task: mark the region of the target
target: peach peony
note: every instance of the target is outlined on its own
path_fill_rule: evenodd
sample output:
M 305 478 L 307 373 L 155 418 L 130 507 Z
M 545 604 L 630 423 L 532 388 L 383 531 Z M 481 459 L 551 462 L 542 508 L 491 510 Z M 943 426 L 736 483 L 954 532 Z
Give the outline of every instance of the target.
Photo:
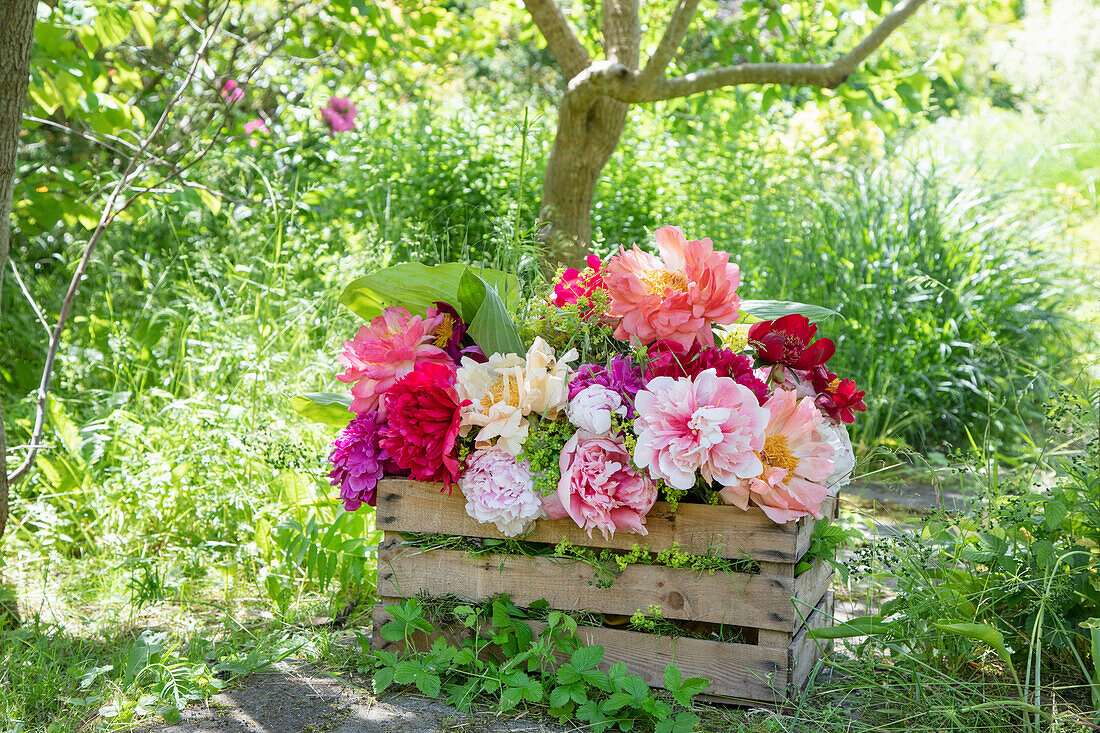
M 525 407 L 528 402 L 525 378 L 526 361 L 517 354 L 502 355 L 494 354 L 484 364 L 464 356 L 457 375 L 457 390 L 460 400 L 469 401 L 461 410 L 461 435 L 466 436 L 473 427 L 481 428 L 476 437 L 476 448 L 489 448 L 495 438 L 496 445 L 514 456 L 519 454 L 529 430 Z
M 779 524 L 806 516 L 821 518 L 820 505 L 829 493 L 827 482 L 834 469 L 834 447 L 821 432 L 825 419 L 815 406 L 812 396 L 800 398 L 793 390 L 777 389 L 763 407 L 770 415 L 765 432 L 765 440 L 760 455 L 764 469 L 757 475 L 721 489 L 720 494 L 725 503 L 747 509 L 750 500 L 762 509 L 769 518 Z
M 443 316 L 434 307 L 429 309 L 426 317 L 412 315 L 403 307 L 388 307 L 380 315 L 361 327 L 353 339 L 344 343 L 344 350 L 339 359 L 346 369 L 337 377 L 341 381 L 353 384 L 350 410 L 358 414 L 377 412 L 384 417 L 385 406 L 380 398 L 395 382 L 410 373 L 418 362 L 431 361 L 446 364 L 451 360 L 443 350 L 433 345 L 434 332 L 443 321 Z
M 688 490 L 696 483 L 696 470 L 709 482 L 716 482 L 724 486 L 737 484 L 743 479 L 758 475 L 763 467 L 757 452 L 764 447 L 764 432 L 769 416 L 768 410 L 761 406 L 752 391 L 728 377 L 718 377 L 714 369 L 708 369 L 693 378 L 657 377 L 635 396 L 635 406 L 638 416 L 634 424 L 637 440 L 634 455 L 635 464 L 679 490 Z
M 541 337 L 536 337 L 526 356 L 524 373 L 525 377 L 525 389 L 524 414 L 534 413 L 551 420 L 555 419 L 568 401 L 568 386 L 571 370 L 568 363 L 577 360 L 578 354 L 574 348 L 560 357 L 556 356 L 553 348 Z
M 660 340 L 674 341 L 687 350 L 694 342 L 706 347 L 715 346 L 712 324 L 728 325 L 736 322 L 740 300 L 736 293 L 740 280 L 738 265 L 729 263 L 729 253 L 714 250 L 710 239 L 688 241 L 678 227 L 665 226 L 655 233 L 660 259 L 640 250 L 635 246 L 630 252 L 623 249 L 607 263 L 607 274 L 604 279 L 610 294 L 612 315 L 623 318 L 615 330 L 615 337 L 644 345 Z
M 560 458 L 561 477 L 556 493 L 544 499 L 543 506 L 548 516 L 553 519 L 569 517 L 591 537 L 592 529 L 599 529 L 607 539 L 617 531 L 628 531 L 646 535 L 645 516 L 656 501 L 657 491 L 652 481 L 631 466 L 629 452 L 618 439 L 594 436 L 582 430 L 574 434 L 563 448 Z

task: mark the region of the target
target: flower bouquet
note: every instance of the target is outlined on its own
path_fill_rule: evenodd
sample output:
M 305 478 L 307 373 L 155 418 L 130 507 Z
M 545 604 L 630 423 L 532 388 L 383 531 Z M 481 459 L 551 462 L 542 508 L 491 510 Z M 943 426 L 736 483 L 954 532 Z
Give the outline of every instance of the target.
M 675 226 L 656 231 L 657 257 L 634 246 L 604 260 L 589 255 L 585 269 L 566 268 L 546 292 L 522 295 L 515 275 L 460 265 L 397 265 L 351 283 L 340 301 L 368 321 L 344 346 L 338 380 L 351 386 L 348 394 L 311 394 L 294 398 L 295 407 L 307 416 L 344 426 L 332 448 L 330 477 L 348 511 L 375 504 L 378 483 L 386 474 L 437 484 L 442 492 L 461 491 L 469 516 L 509 537 L 523 537 L 537 521 L 568 518 L 586 532 L 647 534 L 646 519 L 660 496 L 673 508 L 683 502 L 758 508 L 779 524 L 809 516 L 821 518 L 821 503 L 849 480 L 855 461 L 845 425 L 864 409 L 863 392 L 826 368 L 835 348 L 831 339 L 817 337 L 816 321 L 834 314 L 827 309 L 794 303 L 741 300 L 739 267 L 707 240 L 690 240 Z

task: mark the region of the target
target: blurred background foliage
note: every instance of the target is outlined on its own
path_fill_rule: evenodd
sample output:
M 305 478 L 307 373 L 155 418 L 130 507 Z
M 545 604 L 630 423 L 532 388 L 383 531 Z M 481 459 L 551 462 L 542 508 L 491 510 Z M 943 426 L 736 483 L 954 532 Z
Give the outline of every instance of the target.
M 141 196 L 112 226 L 87 276 L 60 356 L 46 449 L 30 479 L 15 487 L 13 525 L 0 564 L 23 581 L 50 566 L 69 597 L 95 602 L 103 624 L 133 613 L 133 588 L 182 604 L 215 595 L 230 606 L 255 585 L 281 614 L 310 596 L 359 598 L 374 588 L 370 514 L 342 515 L 324 478 L 329 433 L 294 417 L 287 396 L 335 385 L 336 353 L 356 325 L 335 303 L 342 284 L 368 269 L 407 260 L 483 262 L 517 268 L 532 280 L 532 233 L 563 80 L 522 10 L 503 0 L 458 0 L 440 5 L 352 0 L 242 3 L 54 0 L 39 3 L 35 53 L 14 210 L 13 273 L 2 295 L 0 390 L 15 461 L 28 437 L 35 389 L 52 319 L 107 192 L 198 56 L 198 69 L 136 189 Z M 729 251 L 742 267 L 745 297 L 801 300 L 836 308 L 844 317 L 824 326 L 840 347 L 832 367 L 867 390 L 869 408 L 852 433 L 864 459 L 883 447 L 946 455 L 981 443 L 1013 463 L 1042 452 L 1034 437 L 1055 391 L 1095 359 L 1098 233 L 1100 7 L 1085 0 L 945 2 L 930 4 L 838 91 L 748 87 L 632 109 L 626 132 L 599 185 L 593 216 L 595 248 L 603 255 L 672 223 Z M 817 61 L 851 45 L 889 6 L 879 1 L 702 2 L 697 32 L 675 63 L 679 73 L 741 60 Z M 354 131 L 330 136 L 318 113 L 331 96 L 348 96 L 359 109 Z M 593 50 L 599 41 L 599 3 L 575 0 L 568 12 Z M 664 25 L 660 7 L 644 20 L 650 47 Z

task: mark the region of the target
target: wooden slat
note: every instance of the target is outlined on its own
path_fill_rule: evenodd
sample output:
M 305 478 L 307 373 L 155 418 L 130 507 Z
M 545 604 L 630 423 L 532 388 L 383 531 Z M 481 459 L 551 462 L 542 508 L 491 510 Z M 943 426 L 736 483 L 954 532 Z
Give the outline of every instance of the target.
M 586 646 L 598 645 L 604 647 L 604 660 L 599 667 L 605 671 L 616 662 L 626 663 L 630 672 L 641 676 L 650 687 L 664 689 L 664 667 L 674 662 L 685 677 L 698 676 L 709 679 L 708 697 L 772 703 L 781 701 L 789 685 L 788 662 L 789 650 L 686 638 L 673 638 L 623 630 L 581 626 L 575 632 Z M 415 648 L 425 650 L 442 635 L 454 644 L 456 639 L 468 636 L 469 631 L 457 623 L 445 633 L 438 632 L 429 636 L 420 632 L 411 639 Z M 375 606 L 375 624 L 377 628 L 392 618 L 381 602 Z M 403 649 L 403 642 L 394 643 L 374 638 L 374 648 L 395 651 Z M 537 636 L 546 629 L 546 624 L 538 621 L 526 621 Z M 565 660 L 565 655 L 556 654 L 560 662 Z
M 793 612 L 800 619 L 806 619 L 814 608 L 818 607 L 820 601 L 825 595 L 831 584 L 834 573 L 833 566 L 824 559 L 820 557 L 811 568 L 803 573 L 795 579 L 795 588 Z M 795 631 L 802 625 L 800 621 Z
M 721 572 L 709 575 L 659 566 L 629 565 L 608 589 L 590 585 L 595 571 L 587 564 L 553 558 L 498 555 L 474 557 L 463 552 L 443 550 L 422 551 L 404 542 L 399 536 L 387 533 L 379 549 L 378 592 L 384 596 L 412 596 L 422 592 L 435 597 L 451 594 L 478 601 L 507 593 L 517 605 L 524 606 L 543 598 L 560 610 L 588 610 L 629 615 L 654 603 L 660 606 L 665 617 L 793 632 L 801 626 L 801 618 L 790 601 L 792 597 L 805 597 L 806 590 L 799 596 L 796 580 L 787 577 Z
M 791 686 L 788 690 L 788 696 L 794 698 L 805 686 L 814 667 L 821 658 L 831 650 L 832 640 L 818 640 L 807 638 L 807 630 L 833 625 L 834 619 L 834 593 L 829 591 L 809 618 L 806 625 L 794 638 L 789 648 L 788 664 L 790 671 L 790 682 Z
M 569 519 L 537 521 L 530 533 L 522 538 L 528 541 L 557 544 L 563 537 L 576 545 L 602 548 L 629 549 L 636 544 L 649 546 L 652 551 L 660 551 L 676 544 L 688 551 L 703 554 L 716 547 L 722 556 L 780 563 L 794 563 L 805 551 L 798 552 L 799 532 L 812 531 L 812 518 L 780 525 L 771 521 L 757 507 L 744 511 L 735 507 L 680 503 L 676 512 L 671 512 L 665 502 L 657 502 L 646 518 L 647 536 L 621 532 L 607 540 L 596 530 L 591 538 Z M 450 496 L 440 493 L 437 485 L 403 479 L 385 479 L 378 484 L 375 524 L 378 529 L 391 532 L 423 532 L 465 536 L 497 538 L 501 537 L 494 525 L 479 523 L 468 515 L 465 509 L 465 499 L 456 487 Z M 810 535 L 806 535 L 804 545 L 808 548 Z

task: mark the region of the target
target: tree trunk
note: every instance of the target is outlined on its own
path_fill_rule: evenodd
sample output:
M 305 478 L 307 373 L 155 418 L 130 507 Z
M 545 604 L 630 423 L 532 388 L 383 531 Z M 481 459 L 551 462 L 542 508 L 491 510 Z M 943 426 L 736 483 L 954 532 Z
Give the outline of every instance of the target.
M 37 0 L 5 0 L 0 6 L 0 296 L 10 251 L 10 219 L 16 169 L 19 137 L 29 81 L 29 68 L 34 39 L 33 34 Z M 4 536 L 8 515 L 7 447 L 3 421 L 2 403 L 0 406 L 0 542 Z M 0 327 L 3 323 L 3 313 L 0 309 Z
M 543 235 L 547 241 L 548 269 L 560 264 L 579 265 L 587 254 L 591 236 L 591 209 L 596 186 L 602 171 L 617 145 L 625 124 L 628 105 L 605 97 L 599 97 L 585 109 L 567 94 L 559 111 L 559 124 L 545 174 L 540 215 L 544 224 Z

